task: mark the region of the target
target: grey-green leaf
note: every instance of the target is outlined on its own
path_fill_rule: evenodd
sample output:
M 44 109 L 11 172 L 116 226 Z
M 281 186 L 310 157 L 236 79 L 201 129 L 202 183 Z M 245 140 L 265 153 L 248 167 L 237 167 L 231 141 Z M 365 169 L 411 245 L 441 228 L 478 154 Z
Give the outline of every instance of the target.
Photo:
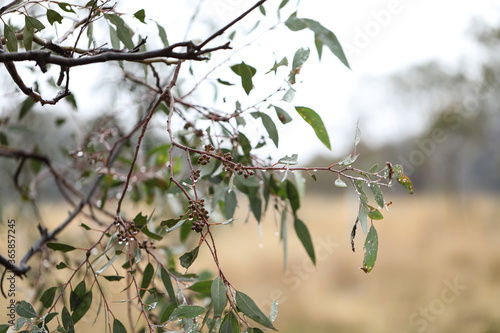
M 253 87 L 252 77 L 256 74 L 256 69 L 253 67 L 248 65 L 244 62 L 240 63 L 231 67 L 234 73 L 241 77 L 242 85 L 247 95 L 249 94 Z
M 71 316 L 67 308 L 64 305 L 61 315 L 61 317 L 63 325 L 64 328 L 67 333 L 75 333 L 74 326 Z
M 296 110 L 307 123 L 311 125 L 320 141 L 331 151 L 331 146 L 329 137 L 323 122 L 320 116 L 313 110 L 307 107 L 300 106 L 295 108 Z
M 105 15 L 105 18 L 109 20 L 116 28 L 116 32 L 119 39 L 125 46 L 127 48 L 131 50 L 134 48 L 134 44 L 132 40 L 132 35 L 131 31 L 122 18 L 117 15 L 113 14 L 107 14 L 109 15 Z
M 236 302 L 238 309 L 242 311 L 246 316 L 252 319 L 263 326 L 271 329 L 275 329 L 272 323 L 268 317 L 261 311 L 253 300 L 247 295 L 240 291 L 236 291 Z
M 75 250 L 76 248 L 70 245 L 58 243 L 47 243 L 47 247 L 55 251 L 60 251 L 65 253 L 68 252 Z
M 289 114 L 286 111 L 279 107 L 275 106 L 274 106 L 277 115 L 280 121 L 284 124 L 286 124 L 292 121 L 293 120 Z
M 36 312 L 31 304 L 23 300 L 16 304 L 15 309 L 16 312 L 19 316 L 27 318 L 31 318 L 38 317 L 37 313 Z
M 6 44 L 8 51 L 13 52 L 17 52 L 18 48 L 17 47 L 17 39 L 14 31 L 9 25 L 5 24 L 4 25 L 4 33 L 6 40 Z
M 295 218 L 294 226 L 297 235 L 305 249 L 311 260 L 316 265 L 316 261 L 314 248 L 310 234 L 307 227 L 304 222 L 297 218 Z
M 377 254 L 378 248 L 378 236 L 375 228 L 372 224 L 365 241 L 364 248 L 364 254 L 363 267 L 361 268 L 365 273 L 369 273 L 373 268 L 376 261 Z
M 170 302 L 176 306 L 180 305 L 176 297 L 170 277 L 168 273 L 165 269 L 166 268 L 161 267 L 160 272 L 161 270 L 161 278 L 164 285 L 169 296 L 170 300 Z
M 211 291 L 212 301 L 214 309 L 214 317 L 220 317 L 227 303 L 226 287 L 219 275 L 212 281 Z
M 371 190 L 374 195 L 376 201 L 380 208 L 384 207 L 384 203 L 385 203 L 382 192 L 379 185 L 378 185 L 374 183 L 370 183 L 372 184 L 368 184 L 368 186 Z
M 179 318 L 194 318 L 203 314 L 206 310 L 205 308 L 200 306 L 194 305 L 182 305 L 178 307 L 172 312 L 172 313 L 169 319 L 170 321 Z
M 40 300 L 45 308 L 50 308 L 54 300 L 57 287 L 51 287 L 44 292 L 41 297 Z

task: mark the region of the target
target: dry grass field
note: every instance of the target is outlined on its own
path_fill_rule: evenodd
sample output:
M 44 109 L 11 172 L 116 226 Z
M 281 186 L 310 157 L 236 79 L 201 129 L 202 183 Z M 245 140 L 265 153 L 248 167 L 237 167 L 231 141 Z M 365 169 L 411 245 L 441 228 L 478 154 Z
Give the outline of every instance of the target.
M 454 196 L 450 195 L 416 195 L 391 196 L 393 204 L 383 220 L 375 221 L 379 236 L 378 260 L 372 272 L 366 275 L 361 269 L 364 237 L 359 230 L 356 240 L 356 253 L 351 252 L 349 239 L 357 205 L 351 197 L 310 196 L 299 212 L 299 216 L 310 228 L 317 254 L 317 266 L 312 266 L 294 233 L 292 224 L 289 228 L 289 248 L 287 270 L 283 270 L 282 246 L 277 235 L 278 228 L 272 212 L 268 212 L 262 226 L 262 237 L 259 237 L 257 225 L 252 219 L 245 223 L 246 207 L 240 207 L 241 217 L 231 226 L 222 227 L 215 233 L 218 244 L 218 251 L 222 268 L 235 287 L 252 296 L 266 312 L 274 298 L 279 300 L 279 312 L 276 324 L 281 332 L 396 333 L 426 332 L 431 333 L 465 332 L 470 333 L 489 333 L 500 332 L 500 241 L 499 196 L 487 195 Z M 35 229 L 29 222 L 16 217 L 20 233 L 18 240 L 18 254 L 22 255 L 29 239 L 36 237 Z M 194 270 L 203 267 L 214 269 L 209 252 L 205 249 L 200 252 L 201 257 L 194 265 Z M 43 208 L 64 217 L 65 211 L 53 206 Z M 82 234 L 68 231 L 61 238 Z M 4 212 L 4 221 L 11 216 L 15 212 Z M 20 293 L 25 290 L 19 279 Z M 5 228 L 4 223 L 1 227 L 2 238 Z M 1 254 L 6 250 L 2 244 Z

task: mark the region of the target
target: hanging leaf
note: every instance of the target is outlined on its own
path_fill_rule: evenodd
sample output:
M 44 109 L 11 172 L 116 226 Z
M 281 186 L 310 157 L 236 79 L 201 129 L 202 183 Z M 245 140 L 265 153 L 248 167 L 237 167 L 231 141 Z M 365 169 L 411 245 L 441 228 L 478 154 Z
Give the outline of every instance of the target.
M 289 17 L 285 23 L 288 28 L 293 31 L 298 31 L 307 28 L 314 32 L 315 38 L 315 43 L 319 57 L 321 60 L 322 49 L 325 44 L 335 56 L 348 68 L 350 68 L 348 61 L 340 44 L 337 38 L 334 33 L 322 26 L 319 22 L 309 19 L 302 19 L 296 17 L 297 13 L 295 12 Z
M 161 274 L 161 278 L 164 285 L 169 296 L 170 302 L 176 306 L 180 305 L 176 297 L 170 277 L 168 273 L 165 269 L 166 268 L 161 267 L 160 270 Z
M 298 154 L 293 154 L 290 156 L 286 155 L 286 156 L 279 159 L 277 163 L 279 164 L 292 165 L 296 165 L 298 162 Z
M 239 333 L 240 331 L 240 327 L 238 319 L 234 313 L 232 312 L 234 311 L 229 311 L 229 312 L 224 318 L 221 324 L 221 329 L 220 327 L 219 333 Z
M 75 333 L 74 326 L 71 316 L 66 306 L 64 306 L 61 315 L 61 317 L 63 325 L 64 328 L 67 333 Z
M 184 253 L 180 258 L 180 262 L 181 266 L 187 269 L 188 268 L 189 268 L 196 259 L 198 255 L 199 251 L 199 246 L 196 247 L 196 248 L 191 251 Z
M 371 190 L 374 195 L 376 201 L 380 208 L 384 207 L 385 201 L 384 201 L 382 192 L 379 185 L 374 183 L 371 183 L 367 185 Z
M 297 111 L 306 122 L 311 125 L 320 141 L 331 151 L 331 146 L 329 137 L 323 122 L 320 116 L 313 110 L 309 108 L 300 106 L 295 108 Z
M 68 252 L 75 250 L 76 248 L 70 245 L 58 243 L 47 243 L 47 247 L 55 251 L 60 251 L 65 253 Z
M 51 25 L 54 25 L 55 22 L 57 22 L 60 24 L 62 23 L 63 17 L 57 12 L 53 10 L 49 9 L 47 9 L 46 16 L 48 20 Z
M 15 32 L 9 25 L 5 24 L 4 25 L 4 32 L 6 40 L 6 45 L 9 52 L 17 52 L 18 49 L 17 44 L 17 39 L 15 33 Z
M 23 300 L 16 303 L 15 310 L 18 315 L 25 318 L 33 318 L 38 317 L 37 313 L 36 312 L 31 304 Z
M 113 322 L 113 333 L 125 333 L 127 332 L 125 327 L 119 320 L 115 318 Z
M 154 272 L 154 268 L 152 264 L 150 263 L 148 263 L 144 271 L 141 286 L 140 295 L 141 299 L 144 295 L 148 286 L 153 278 Z
M 280 233 L 280 239 L 283 243 L 283 250 L 284 266 L 284 270 L 286 270 L 287 260 L 287 227 L 286 223 L 287 217 L 287 212 L 286 207 L 282 212 L 281 220 Z
M 165 48 L 169 46 L 169 44 L 166 32 L 164 28 L 157 22 L 156 22 L 158 30 L 158 33 L 161 40 Z
M 355 252 L 355 248 L 354 239 L 356 235 L 357 225 L 359 221 L 359 217 L 358 216 L 355 222 L 351 231 L 351 247 L 353 252 Z
M 308 58 L 310 53 L 310 49 L 299 48 L 296 52 L 293 59 L 292 66 L 292 70 L 290 73 L 289 77 L 289 81 L 292 85 L 296 83 L 296 75 L 299 74 L 301 68 Z
M 249 194 L 248 198 L 250 202 L 250 207 L 254 216 L 258 222 L 260 222 L 262 215 L 262 201 L 261 197 L 257 188 L 256 188 Z
M 381 220 L 383 219 L 383 215 L 380 212 L 380 211 L 371 206 L 367 206 L 369 207 L 368 216 L 370 218 L 374 220 Z
M 248 296 L 242 292 L 236 290 L 236 295 L 235 299 L 239 310 L 241 310 L 244 314 L 258 323 L 268 328 L 275 329 L 272 323 L 268 317 L 260 310 L 252 299 Z
M 72 314 L 72 320 L 75 325 L 87 312 L 89 310 L 92 303 L 92 291 L 90 291 L 86 293 L 81 298 L 79 297 L 75 307 Z
M 146 10 L 142 9 L 138 11 L 133 14 L 135 18 L 137 18 L 140 22 L 145 23 L 145 11 Z
M 244 62 L 240 63 L 231 67 L 234 73 L 241 77 L 242 85 L 247 95 L 249 94 L 253 87 L 252 77 L 256 74 L 256 69 L 253 67 L 248 65 Z
M 286 183 L 286 189 L 287 197 L 290 203 L 294 215 L 296 215 L 297 210 L 300 208 L 300 199 L 299 194 L 296 187 L 295 186 L 291 181 L 287 180 Z
M 295 90 L 293 88 L 289 88 L 285 94 L 284 95 L 282 99 L 283 101 L 291 103 L 293 101 L 295 94 Z
M 260 112 L 252 112 L 252 117 L 256 118 L 260 117 L 265 128 L 269 136 L 277 148 L 278 148 L 279 140 L 278 131 L 271 117 L 264 113 Z
M 276 76 L 277 72 L 277 69 L 282 66 L 288 66 L 288 60 L 285 56 L 280 62 L 276 62 L 275 60 L 275 63 L 271 69 L 268 72 L 264 73 L 267 74 L 271 72 L 274 72 Z
M 221 317 L 222 313 L 225 308 L 227 304 L 227 300 L 226 289 L 225 285 L 219 275 L 213 281 L 211 287 L 211 292 L 212 302 L 214 309 L 214 317 Z
M 51 287 L 44 292 L 41 297 L 40 300 L 45 308 L 49 308 L 51 307 L 54 300 L 57 287 Z
M 409 194 L 413 194 L 413 186 L 411 180 L 406 175 L 402 174 L 401 176 L 397 178 L 398 183 L 399 183 L 407 190 Z
M 234 215 L 237 205 L 237 198 L 235 192 L 233 191 L 229 192 L 225 191 L 224 198 L 225 198 L 224 203 L 225 208 L 224 212 L 227 219 L 231 219 Z
M 336 164 L 340 166 L 344 165 L 346 166 L 350 165 L 355 162 L 359 155 L 359 154 L 352 156 L 352 154 L 350 154 L 342 159 Z
M 367 225 L 368 209 L 366 204 L 362 203 L 360 203 L 359 213 L 358 217 L 363 231 L 366 235 L 368 228 L 367 230 Z
M 122 18 L 115 14 L 108 14 L 104 16 L 106 17 L 105 18 L 116 27 L 116 32 L 117 36 L 121 42 L 125 45 L 125 47 L 131 50 L 134 48 L 134 44 L 132 40 L 132 33 L 129 27 L 127 26 Z
M 311 260 L 316 265 L 316 261 L 314 247 L 311 238 L 310 234 L 307 227 L 304 222 L 297 218 L 295 218 L 294 226 L 297 235 L 305 249 Z
M 378 248 L 378 236 L 375 228 L 372 224 L 365 241 L 364 248 L 364 257 L 362 270 L 366 273 L 368 273 L 372 270 L 376 260 Z
M 273 323 L 276 319 L 278 314 L 278 300 L 274 299 L 272 304 L 271 311 L 269 317 L 269 318 Z
M 279 107 L 275 106 L 274 106 L 277 115 L 280 121 L 284 124 L 286 124 L 292 121 L 293 120 L 289 114 L 286 111 Z

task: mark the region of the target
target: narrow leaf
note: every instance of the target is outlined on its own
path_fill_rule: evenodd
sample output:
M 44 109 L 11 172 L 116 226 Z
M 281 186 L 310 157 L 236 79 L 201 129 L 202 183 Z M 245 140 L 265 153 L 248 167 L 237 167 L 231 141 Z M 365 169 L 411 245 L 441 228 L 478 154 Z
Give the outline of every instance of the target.
M 58 243 L 47 243 L 47 247 L 55 251 L 60 251 L 65 253 L 68 252 L 75 250 L 76 248 L 70 245 Z
M 17 52 L 18 48 L 17 47 L 17 39 L 15 33 L 15 32 L 9 25 L 5 24 L 4 25 L 4 33 L 6 40 L 6 44 L 8 51 L 13 52 Z
M 213 281 L 211 286 L 211 290 L 212 302 L 214 309 L 214 317 L 221 317 L 222 313 L 225 308 L 227 304 L 227 300 L 226 289 L 225 285 L 219 275 Z
M 161 273 L 161 278 L 164 285 L 169 296 L 170 302 L 176 306 L 180 305 L 176 297 L 170 277 L 168 273 L 165 269 L 166 268 L 161 267 L 160 269 Z
M 109 20 L 116 28 L 116 32 L 119 39 L 125 46 L 126 48 L 130 49 L 130 50 L 134 48 L 134 44 L 132 40 L 132 34 L 128 26 L 127 26 L 122 18 L 115 14 L 107 14 L 109 15 L 105 15 L 105 18 Z
M 362 270 L 366 273 L 368 273 L 372 270 L 376 260 L 378 248 L 378 236 L 375 228 L 372 224 L 365 241 L 364 248 L 364 257 Z
M 295 186 L 292 182 L 288 180 L 286 183 L 286 189 L 287 197 L 290 203 L 294 215 L 296 215 L 297 210 L 300 208 L 300 199 L 299 194 L 296 187 Z
M 236 302 L 239 310 L 241 310 L 244 314 L 258 323 L 268 328 L 275 329 L 272 323 L 268 317 L 262 312 L 251 298 L 242 292 L 236 290 Z
M 384 203 L 385 203 L 382 192 L 379 185 L 378 185 L 374 183 L 370 183 L 372 184 L 368 184 L 368 186 L 371 190 L 374 195 L 376 201 L 380 208 L 384 207 Z
M 271 311 L 269 317 L 269 319 L 272 321 L 270 322 L 274 322 L 277 317 L 278 313 L 278 300 L 274 299 L 272 304 Z
M 297 235 L 305 249 L 311 260 L 316 265 L 316 261 L 314 247 L 311 238 L 310 234 L 307 227 L 304 222 L 297 218 L 295 218 L 294 226 Z
M 63 325 L 64 328 L 67 333 L 75 333 L 74 326 L 71 316 L 67 308 L 64 305 L 61 315 L 61 317 Z
M 146 290 L 150 283 L 153 277 L 154 273 L 154 268 L 152 264 L 150 263 L 148 263 L 145 269 L 143 274 L 143 278 L 141 283 L 141 287 L 140 294 L 141 298 L 143 297 L 146 291 Z
M 313 110 L 309 108 L 305 107 L 296 107 L 297 111 L 306 122 L 311 125 L 320 141 L 331 151 L 331 146 L 329 137 L 323 122 L 320 116 Z

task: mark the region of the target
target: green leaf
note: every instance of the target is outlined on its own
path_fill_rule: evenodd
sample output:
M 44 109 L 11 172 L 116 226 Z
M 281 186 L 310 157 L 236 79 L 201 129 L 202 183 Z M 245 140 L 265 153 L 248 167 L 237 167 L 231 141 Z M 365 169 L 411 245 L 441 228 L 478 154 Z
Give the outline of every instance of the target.
M 25 15 L 25 26 L 23 30 L 23 38 L 24 46 L 27 51 L 30 51 L 32 48 L 32 43 L 33 39 L 34 29 L 29 21 L 29 17 Z
M 169 275 L 165 268 L 161 267 L 160 269 L 161 273 L 161 278 L 164 285 L 169 296 L 170 302 L 176 306 L 180 305 L 179 304 L 179 303 L 175 295 L 175 294 L 171 280 Z
M 231 68 L 235 74 L 241 77 L 242 85 L 247 95 L 249 94 L 253 87 L 252 77 L 256 74 L 256 69 L 253 67 L 248 65 L 244 62 L 241 63 L 236 65 L 233 65 Z
M 369 206 L 368 217 L 374 220 L 381 220 L 383 219 L 383 215 L 380 212 L 380 211 L 371 206 Z
M 159 36 L 165 48 L 169 46 L 169 44 L 166 32 L 164 28 L 160 24 L 156 23 L 157 25 Z
M 111 276 L 101 276 L 104 278 L 109 281 L 113 282 L 114 281 L 119 281 L 123 279 L 124 278 L 123 276 L 113 275 Z
M 142 215 L 142 212 L 139 213 L 135 216 L 137 217 L 134 217 L 133 221 L 135 225 L 137 228 L 141 228 L 148 223 L 148 219 L 147 216 Z
M 45 317 L 45 322 L 46 324 L 50 322 L 53 318 L 57 316 L 59 314 L 56 312 L 52 312 L 48 314 Z
M 35 104 L 35 101 L 29 97 L 27 97 L 23 102 L 21 106 L 20 112 L 18 118 L 18 120 L 20 120 L 26 116 L 27 114 Z
M 75 13 L 75 11 L 73 10 L 71 5 L 67 3 L 61 2 L 59 3 L 58 4 L 58 5 L 63 11 Z
M 377 170 L 379 166 L 378 162 L 377 164 L 373 165 L 369 170 L 368 172 L 371 173 L 375 173 Z
M 54 300 L 57 287 L 51 287 L 44 292 L 41 297 L 40 300 L 45 308 L 49 308 L 51 307 Z
M 63 326 L 66 332 L 69 333 L 75 333 L 74 328 L 74 324 L 72 320 L 71 316 L 66 306 L 64 306 L 61 314 L 61 318 L 63 323 Z
M 236 297 L 235 297 L 238 308 L 240 310 L 247 316 L 263 326 L 268 328 L 275 329 L 272 323 L 268 317 L 260 310 L 252 299 L 248 296 L 242 292 L 236 290 Z
M 278 148 L 279 141 L 279 137 L 277 128 L 270 116 L 264 113 L 260 112 L 255 112 L 251 113 L 254 118 L 256 118 L 260 117 L 265 128 L 269 136 L 277 148 Z
M 229 192 L 225 191 L 224 197 L 225 197 L 224 203 L 225 207 L 225 212 L 224 210 L 225 216 L 228 220 L 229 219 L 233 217 L 236 209 L 237 203 L 237 199 L 236 195 L 234 191 Z
M 120 47 L 120 42 L 116 29 L 111 25 L 109 25 L 108 28 L 109 28 L 111 44 L 114 49 L 119 49 Z
M 51 25 L 54 25 L 55 22 L 57 22 L 60 24 L 62 23 L 63 17 L 57 12 L 53 10 L 49 9 L 47 9 L 46 15 L 48 20 Z
M 399 183 L 406 189 L 409 194 L 413 194 L 413 186 L 411 181 L 410 178 L 403 174 L 397 178 L 398 183 Z
M 265 9 L 263 5 L 261 5 L 260 4 L 259 9 L 263 16 L 264 15 L 265 17 L 266 13 Z
M 368 203 L 368 200 L 366 195 L 363 189 L 363 182 L 360 180 L 354 180 L 353 183 L 359 199 L 361 203 L 365 205 L 365 207 Z
M 278 117 L 280 121 L 284 124 L 286 124 L 292 121 L 293 120 L 289 114 L 286 111 L 279 107 L 275 106 L 274 107 L 275 109 Z
M 287 215 L 287 210 L 283 209 L 281 218 L 280 233 L 280 239 L 283 243 L 284 266 L 284 270 L 286 270 L 287 258 L 287 227 L 286 223 Z
M 295 186 L 291 181 L 287 180 L 286 183 L 286 189 L 287 197 L 290 203 L 294 215 L 296 215 L 297 210 L 300 208 L 300 197 L 296 187 Z
M 9 52 L 17 52 L 18 48 L 17 43 L 17 39 L 15 33 L 15 32 L 9 25 L 5 24 L 4 25 L 4 33 L 6 40 L 6 45 Z
M 196 259 L 198 255 L 199 251 L 199 246 L 196 247 L 196 248 L 191 251 L 184 253 L 180 258 L 180 262 L 181 266 L 187 269 L 188 268 L 189 268 Z
M 125 333 L 127 332 L 125 327 L 119 320 L 115 318 L 113 322 L 113 333 Z
M 21 317 L 17 319 L 15 323 L 14 328 L 15 331 L 19 331 L 25 324 L 27 322 L 26 318 L 22 317 Z
M 367 228 L 367 223 L 368 209 L 366 204 L 360 203 L 359 215 L 358 215 L 360 223 L 362 227 L 363 232 L 366 234 L 368 229 Z
M 85 314 L 86 314 L 90 307 L 92 303 L 92 291 L 88 291 L 90 292 L 85 293 L 76 306 L 76 307 L 73 311 L 72 316 L 72 320 L 75 325 Z
M 227 81 L 221 80 L 223 79 L 218 78 L 217 81 L 219 83 L 227 86 L 231 86 L 236 85 Z
M 175 304 L 169 303 L 167 307 L 165 309 L 161 315 L 160 319 L 160 323 L 164 323 L 167 322 L 174 310 L 176 306 L 174 305 Z
M 76 248 L 70 245 L 58 243 L 47 243 L 47 247 L 55 251 L 60 251 L 65 253 L 68 252 L 75 250 Z
M 379 185 L 374 183 L 369 183 L 368 186 L 371 190 L 374 195 L 375 200 L 379 206 L 380 208 L 384 207 L 385 202 L 383 196 L 382 192 Z
M 8 139 L 6 135 L 4 134 L 6 133 L 0 132 L 0 145 L 7 146 L 9 145 Z M 1 219 L 1 214 L 0 217 Z
M 56 269 L 61 270 L 59 269 L 63 269 L 67 267 L 68 267 L 64 262 L 60 262 L 60 263 L 56 265 Z
M 310 53 L 310 49 L 299 48 L 296 52 L 293 59 L 292 67 L 292 71 L 291 71 L 289 76 L 289 80 L 291 84 L 295 84 L 296 82 L 296 75 L 299 74 L 301 68 L 308 58 Z
M 214 309 L 214 317 L 221 317 L 222 313 L 226 306 L 227 302 L 226 287 L 219 275 L 213 281 L 211 287 L 211 292 L 212 302 Z
M 0 333 L 7 333 L 8 330 L 11 326 L 7 324 L 1 324 L 0 327 Z
M 307 227 L 304 222 L 297 218 L 295 218 L 294 226 L 296 231 L 297 235 L 313 263 L 316 264 L 315 252 L 314 249 L 310 234 Z
M 372 270 L 376 260 L 378 248 L 378 236 L 375 228 L 372 224 L 365 241 L 364 248 L 364 257 L 362 270 L 366 273 L 368 273 Z
M 136 18 L 143 23 L 145 23 L 145 11 L 146 10 L 142 9 L 138 11 L 133 14 L 135 18 Z
M 296 12 L 289 17 L 285 23 L 288 28 L 293 31 L 298 31 L 307 28 L 314 32 L 315 36 L 315 43 L 319 57 L 321 60 L 322 49 L 325 44 L 330 50 L 346 67 L 350 68 L 349 64 L 341 45 L 338 40 L 334 33 L 322 26 L 319 22 L 310 19 L 306 19 L 296 18 Z
M 154 268 L 152 264 L 150 263 L 148 263 L 145 269 L 143 274 L 143 278 L 141 284 L 140 297 L 142 298 L 144 295 L 146 291 L 146 290 L 150 283 L 153 277 L 154 273 Z
M 36 312 L 31 304 L 23 300 L 16 303 L 15 310 L 18 315 L 25 318 L 33 318 L 38 317 L 37 313 Z
M 211 291 L 212 280 L 205 280 L 203 281 L 199 281 L 195 283 L 188 287 L 188 289 L 201 294 L 209 294 Z
M 290 0 L 282 0 L 282 1 L 279 6 L 279 9 L 283 8 L 289 1 Z
M 143 226 L 141 230 L 143 234 L 144 234 L 150 238 L 158 241 L 163 239 L 163 237 L 150 231 L 147 226 Z
M 262 215 L 262 200 L 259 193 L 258 189 L 254 189 L 249 195 L 248 197 L 250 202 L 250 207 L 251 209 L 253 214 L 258 222 L 260 222 Z
M 119 39 L 125 46 L 127 48 L 131 51 L 134 47 L 134 44 L 132 40 L 132 35 L 133 35 L 130 29 L 125 23 L 123 19 L 117 15 L 113 14 L 109 14 L 105 15 L 106 20 L 107 18 L 116 28 L 116 32 Z
M 224 318 L 221 324 L 221 329 L 220 327 L 219 333 L 239 333 L 240 331 L 240 327 L 238 319 L 234 313 L 232 312 L 234 311 L 229 311 L 229 312 Z
M 203 314 L 206 310 L 204 307 L 195 305 L 181 305 L 174 310 L 169 319 L 169 321 L 171 321 L 178 318 L 194 318 Z
M 249 156 L 250 153 L 252 149 L 250 142 L 246 136 L 243 133 L 239 132 L 238 135 L 238 139 L 241 147 L 245 155 L 245 156 Z
M 276 62 L 276 60 L 275 59 L 275 63 L 271 69 L 268 72 L 264 73 L 267 74 L 271 72 L 274 72 L 276 76 L 277 70 L 278 68 L 282 66 L 288 66 L 288 60 L 285 56 L 280 62 Z
M 331 146 L 329 137 L 323 122 L 320 116 L 313 110 L 309 108 L 300 106 L 295 108 L 296 110 L 307 123 L 311 125 L 320 141 L 331 151 Z

